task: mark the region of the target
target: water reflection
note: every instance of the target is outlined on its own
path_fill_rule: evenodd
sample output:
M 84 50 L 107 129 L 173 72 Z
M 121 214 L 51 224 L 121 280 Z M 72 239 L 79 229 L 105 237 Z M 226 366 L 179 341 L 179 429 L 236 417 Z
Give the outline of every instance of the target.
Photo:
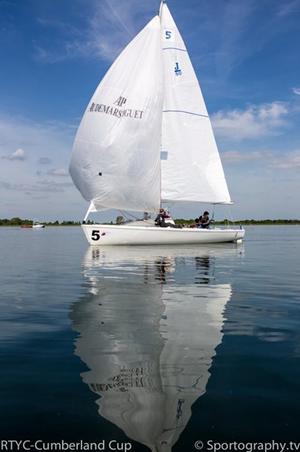
M 128 437 L 145 445 L 153 451 L 170 451 L 189 421 L 193 403 L 205 392 L 216 347 L 221 342 L 225 307 L 231 296 L 231 287 L 229 283 L 219 284 L 214 281 L 214 268 L 216 261 L 237 253 L 236 247 L 187 248 L 181 249 L 169 247 L 164 249 L 115 247 L 103 249 L 89 248 L 84 258 L 83 269 L 89 288 L 89 295 L 74 304 L 71 315 L 74 329 L 80 334 L 76 342 L 75 352 L 90 370 L 82 374 L 82 379 L 98 397 L 99 414 L 123 430 Z

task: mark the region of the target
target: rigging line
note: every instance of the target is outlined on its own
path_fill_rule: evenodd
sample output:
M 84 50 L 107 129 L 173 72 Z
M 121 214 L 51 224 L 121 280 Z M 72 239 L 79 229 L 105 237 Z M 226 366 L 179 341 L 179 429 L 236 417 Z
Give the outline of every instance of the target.
M 230 205 L 229 210 L 229 224 L 230 222 L 232 226 L 234 223 L 232 209 Z
M 211 220 L 214 221 L 215 209 L 215 205 L 213 202 L 212 207 L 212 215 Z
M 134 215 L 129 213 L 130 212 L 124 212 L 126 211 L 119 210 L 120 213 L 126 218 L 131 217 L 135 219 L 136 221 L 138 218 L 138 217 Z
M 208 118 L 210 117 L 208 115 L 200 114 L 192 112 L 181 110 L 163 110 L 163 113 L 167 113 L 171 112 L 176 113 L 174 112 L 178 113 L 182 113 L 198 116 Z

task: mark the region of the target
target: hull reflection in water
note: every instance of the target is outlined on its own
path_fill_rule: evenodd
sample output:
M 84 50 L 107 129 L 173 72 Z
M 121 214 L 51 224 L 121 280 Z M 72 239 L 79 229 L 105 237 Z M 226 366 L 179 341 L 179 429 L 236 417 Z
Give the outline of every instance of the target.
M 233 246 L 212 249 L 170 248 L 156 250 L 145 248 L 135 248 L 89 249 L 84 260 L 84 273 L 90 285 L 89 295 L 74 305 L 71 315 L 74 329 L 80 333 L 76 343 L 76 353 L 90 370 L 82 374 L 83 381 L 100 397 L 97 401 L 100 414 L 123 430 L 128 437 L 145 445 L 153 451 L 170 451 L 191 418 L 191 405 L 205 392 L 216 347 L 221 343 L 225 307 L 231 296 L 231 284 L 215 284 L 213 276 L 215 260 L 219 258 L 225 260 L 228 254 L 237 254 L 237 249 Z

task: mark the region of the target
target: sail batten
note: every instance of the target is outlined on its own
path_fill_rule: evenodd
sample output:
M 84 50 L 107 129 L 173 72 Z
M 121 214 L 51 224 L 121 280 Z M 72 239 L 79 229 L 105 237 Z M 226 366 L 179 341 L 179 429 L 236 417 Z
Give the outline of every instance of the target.
M 206 118 L 209 118 L 209 116 L 207 115 L 194 112 L 187 111 L 181 110 L 163 110 L 163 113 L 183 113 L 187 114 L 194 115 Z
M 161 49 L 164 50 L 176 50 L 184 52 L 187 52 L 187 50 L 182 48 L 172 47 L 165 47 Z

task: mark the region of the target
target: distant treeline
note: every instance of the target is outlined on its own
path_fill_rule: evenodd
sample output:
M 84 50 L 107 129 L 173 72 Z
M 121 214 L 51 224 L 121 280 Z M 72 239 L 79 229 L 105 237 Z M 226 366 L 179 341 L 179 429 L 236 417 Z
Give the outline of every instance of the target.
M 225 219 L 223 220 L 215 220 L 212 224 L 219 225 L 254 225 L 295 225 L 300 224 L 300 220 L 294 219 L 273 219 L 275 220 L 270 219 L 258 220 L 252 219 L 234 220 L 236 221 Z M 175 222 L 178 223 L 192 224 L 196 221 L 192 219 L 189 220 L 181 219 L 176 219 Z
M 35 222 L 34 221 L 30 219 L 22 219 L 18 217 L 13 217 L 15 218 L 7 219 L 0 219 L 0 226 L 16 226 L 27 225 L 31 225 Z M 79 221 L 59 221 L 57 220 L 53 222 L 42 221 L 41 223 L 47 226 L 77 226 L 81 224 L 81 222 Z
M 266 219 L 262 220 L 248 219 L 232 221 L 227 219 L 220 221 L 214 221 L 214 225 L 231 225 L 229 224 L 239 225 L 296 225 L 300 224 L 300 220 L 294 219 Z M 33 220 L 29 219 L 22 219 L 18 217 L 16 217 L 9 219 L 0 219 L 0 226 L 14 226 L 29 225 L 33 224 Z M 79 221 L 59 221 L 57 220 L 53 222 L 42 221 L 43 224 L 47 226 L 78 226 L 82 223 Z M 194 219 L 177 219 L 174 221 L 178 224 L 185 224 L 189 225 L 194 223 Z M 86 224 L 94 224 L 95 222 L 89 220 Z M 109 222 L 108 224 L 113 224 L 113 222 Z

